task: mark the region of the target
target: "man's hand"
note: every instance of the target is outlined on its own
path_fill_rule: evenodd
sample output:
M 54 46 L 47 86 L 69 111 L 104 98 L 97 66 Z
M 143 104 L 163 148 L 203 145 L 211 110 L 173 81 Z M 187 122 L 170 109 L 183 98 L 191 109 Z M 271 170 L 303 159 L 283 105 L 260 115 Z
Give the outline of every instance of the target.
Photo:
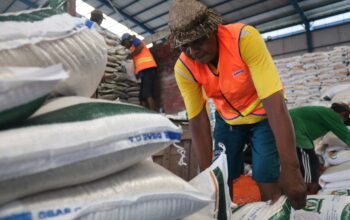
M 292 207 L 296 210 L 304 208 L 306 204 L 306 186 L 299 170 L 299 168 L 283 168 L 282 166 L 282 170 L 281 170 L 279 182 L 283 192 L 288 198 L 290 200 Z
M 126 58 L 127 59 L 133 59 L 133 56 L 131 52 Z
M 275 137 L 276 143 L 281 165 L 281 170 L 279 182 L 283 192 L 291 202 L 292 207 L 297 210 L 303 208 L 306 203 L 306 188 L 300 171 L 298 158 L 297 157 L 294 130 L 287 108 L 284 101 L 283 93 L 282 91 L 278 91 L 262 101 L 268 117 L 269 123 Z

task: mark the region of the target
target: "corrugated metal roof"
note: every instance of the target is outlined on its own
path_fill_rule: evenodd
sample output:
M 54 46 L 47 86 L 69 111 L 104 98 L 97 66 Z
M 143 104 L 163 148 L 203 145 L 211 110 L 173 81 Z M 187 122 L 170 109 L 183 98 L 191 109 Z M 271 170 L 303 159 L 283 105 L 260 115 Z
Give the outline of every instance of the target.
M 224 19 L 225 23 L 243 22 L 249 24 L 254 25 L 262 32 L 270 31 L 289 26 L 304 23 L 306 18 L 307 22 L 317 19 L 350 11 L 350 0 L 233 0 L 201 0 L 201 2 L 219 12 Z M 109 16 L 118 21 L 126 19 L 123 23 L 136 32 L 141 35 L 146 36 L 167 27 L 168 13 L 169 6 L 172 0 L 82 0 L 86 3 L 102 11 Z M 45 0 L 0 0 L 0 13 L 11 12 L 23 10 L 37 7 Z M 111 2 L 121 15 L 114 11 L 109 2 Z

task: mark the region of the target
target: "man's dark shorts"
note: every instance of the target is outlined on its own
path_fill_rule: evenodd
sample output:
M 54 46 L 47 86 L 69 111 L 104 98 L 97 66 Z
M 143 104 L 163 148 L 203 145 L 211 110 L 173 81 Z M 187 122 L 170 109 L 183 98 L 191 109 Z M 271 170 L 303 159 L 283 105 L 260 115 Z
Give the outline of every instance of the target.
M 297 153 L 299 161 L 301 172 L 303 176 L 306 183 L 318 183 L 319 178 L 320 174 L 320 165 L 319 160 L 316 154 L 314 149 L 305 149 L 297 147 Z
M 150 97 L 154 97 L 154 88 L 156 77 L 156 68 L 150 68 L 142 70 L 140 73 L 141 81 L 140 96 L 139 97 L 140 101 L 144 101 L 148 98 Z

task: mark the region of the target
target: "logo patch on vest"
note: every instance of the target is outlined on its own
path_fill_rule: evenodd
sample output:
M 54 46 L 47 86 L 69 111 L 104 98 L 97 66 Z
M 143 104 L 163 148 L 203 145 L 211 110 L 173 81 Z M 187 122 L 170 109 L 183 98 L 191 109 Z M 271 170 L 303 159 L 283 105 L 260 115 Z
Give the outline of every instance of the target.
M 239 75 L 245 72 L 243 71 L 245 70 L 241 69 L 240 70 L 233 72 L 232 75 L 234 77 Z

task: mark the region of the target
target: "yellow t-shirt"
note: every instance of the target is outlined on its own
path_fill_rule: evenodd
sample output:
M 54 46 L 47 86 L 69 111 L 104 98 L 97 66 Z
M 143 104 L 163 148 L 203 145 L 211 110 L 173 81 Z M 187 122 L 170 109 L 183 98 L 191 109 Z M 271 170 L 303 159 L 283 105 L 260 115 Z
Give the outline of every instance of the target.
M 266 98 L 283 88 L 276 67 L 263 39 L 258 31 L 254 27 L 246 25 L 243 29 L 241 33 L 239 44 L 242 58 L 248 67 L 250 71 L 254 85 L 256 89 L 258 96 L 261 100 Z M 202 110 L 206 102 L 201 85 L 197 83 L 185 65 L 178 59 L 174 67 L 176 80 L 181 93 L 183 97 L 189 119 L 190 119 L 198 115 Z M 251 124 L 256 123 L 266 118 L 266 116 L 249 115 L 244 117 L 240 116 L 233 120 L 224 120 L 229 124 L 235 125 L 244 124 Z M 211 66 L 216 71 L 217 71 L 215 67 Z

